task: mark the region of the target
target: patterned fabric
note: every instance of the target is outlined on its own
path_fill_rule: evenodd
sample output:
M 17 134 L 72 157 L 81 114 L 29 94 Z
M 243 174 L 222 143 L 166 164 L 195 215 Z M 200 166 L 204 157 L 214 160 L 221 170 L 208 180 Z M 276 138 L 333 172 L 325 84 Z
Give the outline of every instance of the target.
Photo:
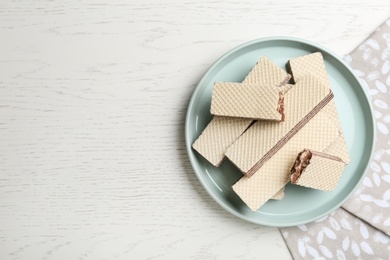
M 343 206 L 327 216 L 315 222 L 300 226 L 280 229 L 294 259 L 390 259 L 390 137 L 390 23 L 390 19 L 383 24 L 366 40 L 349 55 L 345 57 L 345 60 L 355 72 L 370 95 L 377 126 L 377 141 L 373 159 L 370 164 L 370 168 L 365 177 L 362 184 Z
M 377 126 L 377 139 L 376 146 L 372 162 L 363 183 L 352 197 L 342 206 L 347 210 L 377 228 L 390 235 L 390 140 L 389 136 L 390 122 L 390 113 L 389 109 L 390 103 L 390 19 L 381 26 L 364 42 L 354 51 L 344 59 L 352 67 L 362 83 L 366 87 L 370 94 Z
M 294 259 L 389 259 L 390 237 L 376 229 L 347 211 L 340 208 L 328 215 L 314 222 L 304 225 L 282 229 L 282 234 Z

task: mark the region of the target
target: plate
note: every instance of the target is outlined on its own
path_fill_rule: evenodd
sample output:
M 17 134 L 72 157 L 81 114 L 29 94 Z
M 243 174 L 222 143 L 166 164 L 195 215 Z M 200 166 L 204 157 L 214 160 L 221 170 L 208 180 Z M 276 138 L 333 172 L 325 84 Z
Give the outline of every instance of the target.
M 285 226 L 293 226 L 314 221 L 326 215 L 342 205 L 358 186 L 362 180 L 371 158 L 373 151 L 375 136 L 374 118 L 368 96 L 357 78 L 347 64 L 327 49 L 315 43 L 301 39 L 286 37 L 275 37 L 255 40 L 241 45 L 233 49 L 224 55 L 212 65 L 204 75 L 194 91 L 188 107 L 185 125 L 185 136 L 188 155 L 195 174 L 206 190 L 214 200 L 229 212 L 245 220 L 263 225 L 280 227 Z M 287 60 L 300 56 L 319 51 L 322 53 L 342 125 L 351 159 L 351 163 L 347 166 L 335 190 L 331 192 L 326 192 L 288 184 L 285 191 L 285 196 L 281 201 L 270 200 L 257 211 L 253 213 L 233 190 L 231 186 L 243 175 L 232 163 L 227 160 L 217 169 L 190 147 L 212 119 L 210 111 L 212 88 L 215 81 L 241 82 L 262 55 L 266 55 L 271 60 L 284 69 Z

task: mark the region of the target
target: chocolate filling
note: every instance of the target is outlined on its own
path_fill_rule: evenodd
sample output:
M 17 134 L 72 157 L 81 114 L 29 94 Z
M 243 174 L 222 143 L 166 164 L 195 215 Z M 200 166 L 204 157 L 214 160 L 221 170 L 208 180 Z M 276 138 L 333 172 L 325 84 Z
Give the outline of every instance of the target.
M 332 91 L 330 91 L 328 95 L 322 100 L 300 121 L 283 137 L 255 164 L 252 168 L 248 170 L 245 174 L 246 177 L 250 177 L 257 171 L 275 154 L 302 128 L 323 108 L 332 100 L 334 96 Z
M 303 151 L 298 154 L 297 158 L 294 163 L 290 171 L 290 177 L 291 183 L 296 184 L 302 173 L 310 163 L 310 159 L 312 158 L 312 153 L 310 150 L 304 149 Z
M 277 110 L 281 115 L 282 116 L 281 121 L 285 121 L 284 106 L 284 96 L 282 92 L 279 92 L 279 95 L 278 106 Z
M 291 65 L 289 60 L 286 64 L 286 67 L 287 73 L 291 74 L 291 81 L 294 85 L 296 82 L 294 78 L 294 74 L 293 76 Z

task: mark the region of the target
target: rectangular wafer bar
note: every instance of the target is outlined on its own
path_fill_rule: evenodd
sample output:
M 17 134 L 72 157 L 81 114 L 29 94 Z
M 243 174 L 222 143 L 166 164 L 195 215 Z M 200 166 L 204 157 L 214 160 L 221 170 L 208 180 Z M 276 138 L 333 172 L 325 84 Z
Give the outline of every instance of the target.
M 282 121 L 283 116 L 283 106 L 284 108 L 282 90 L 280 87 L 267 85 L 251 84 L 227 82 L 215 82 L 214 85 L 211 104 L 211 114 L 215 115 L 236 117 L 258 119 Z

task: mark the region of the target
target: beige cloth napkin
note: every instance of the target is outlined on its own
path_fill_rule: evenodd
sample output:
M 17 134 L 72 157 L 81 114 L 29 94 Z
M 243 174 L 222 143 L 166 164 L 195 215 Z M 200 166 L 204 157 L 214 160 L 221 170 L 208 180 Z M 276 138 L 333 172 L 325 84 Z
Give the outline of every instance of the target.
M 281 232 L 294 259 L 390 259 L 390 120 L 390 19 L 384 23 L 367 39 L 350 54 L 346 56 L 345 60 L 355 72 L 370 95 L 376 120 L 377 138 L 373 159 L 370 163 L 370 167 L 362 183 L 354 194 L 343 206 L 327 216 L 315 222 L 290 228 L 281 228 Z

